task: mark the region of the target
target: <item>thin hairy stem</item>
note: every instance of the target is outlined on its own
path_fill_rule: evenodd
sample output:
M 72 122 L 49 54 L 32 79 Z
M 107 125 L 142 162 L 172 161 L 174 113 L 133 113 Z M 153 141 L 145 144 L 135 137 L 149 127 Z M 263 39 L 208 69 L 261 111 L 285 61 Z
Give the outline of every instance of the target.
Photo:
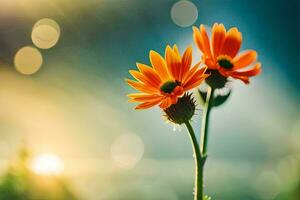
M 188 130 L 191 141 L 193 148 L 195 164 L 195 181 L 194 196 L 194 200 L 202 200 L 204 196 L 203 191 L 203 164 L 204 166 L 203 158 L 202 158 L 200 150 L 199 145 L 192 126 L 191 125 L 189 121 L 186 121 L 185 124 Z

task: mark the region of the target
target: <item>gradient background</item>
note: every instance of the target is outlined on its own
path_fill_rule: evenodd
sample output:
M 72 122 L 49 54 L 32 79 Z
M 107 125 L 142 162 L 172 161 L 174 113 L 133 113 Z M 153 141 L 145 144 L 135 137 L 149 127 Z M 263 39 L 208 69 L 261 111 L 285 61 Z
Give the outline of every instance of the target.
M 158 108 L 142 111 L 132 111 L 133 104 L 128 103 L 126 94 L 133 91 L 124 82 L 124 78 L 129 77 L 128 70 L 135 68 L 135 61 L 149 63 L 148 53 L 151 48 L 163 54 L 166 45 L 177 43 L 182 52 L 189 44 L 193 44 L 191 27 L 183 28 L 174 24 L 169 13 L 176 0 L 0 0 L 0 171 L 4 171 L 24 140 L 34 155 L 50 151 L 60 156 L 65 164 L 64 175 L 69 179 L 79 196 L 87 200 L 137 199 L 156 200 L 179 200 L 192 199 L 193 185 L 193 170 L 192 149 L 184 126 L 181 131 L 173 131 L 172 125 L 165 123 Z M 232 95 L 226 104 L 212 111 L 208 149 L 209 157 L 206 165 L 205 190 L 215 200 L 250 200 L 259 199 L 297 200 L 300 195 L 299 155 L 300 151 L 300 70 L 298 63 L 299 31 L 299 1 L 295 0 L 286 1 L 272 0 L 257 1 L 249 0 L 193 0 L 199 11 L 195 25 L 204 24 L 210 26 L 215 22 L 221 22 L 227 27 L 237 26 L 243 34 L 243 49 L 251 48 L 257 50 L 263 66 L 263 74 L 254 78 L 249 86 L 238 81 L 234 82 Z M 54 19 L 61 26 L 61 36 L 57 45 L 49 50 L 41 50 L 44 62 L 40 71 L 32 76 L 25 76 L 18 73 L 13 66 L 14 55 L 21 46 L 33 44 L 30 38 L 32 26 L 38 20 L 46 17 Z M 111 147 L 115 140 L 126 133 L 136 134 L 144 142 L 144 156 L 134 167 L 127 169 L 118 166 L 112 158 Z M 194 120 L 194 126 L 199 127 L 199 114 Z M 199 57 L 199 51 L 195 47 L 193 53 Z

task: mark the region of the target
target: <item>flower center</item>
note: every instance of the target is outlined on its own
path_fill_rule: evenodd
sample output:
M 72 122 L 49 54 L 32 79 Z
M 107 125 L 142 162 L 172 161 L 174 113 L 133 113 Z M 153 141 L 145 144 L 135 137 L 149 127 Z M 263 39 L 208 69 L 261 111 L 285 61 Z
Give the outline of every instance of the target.
M 169 94 L 173 92 L 173 91 L 176 87 L 176 86 L 180 85 L 180 82 L 178 81 L 168 81 L 164 83 L 160 88 L 161 91 L 165 93 L 169 93 Z
M 231 59 L 226 57 L 220 57 L 220 59 L 219 57 L 217 61 L 219 65 L 220 66 L 226 69 L 230 69 L 233 68 L 234 65 L 233 64 L 231 61 Z

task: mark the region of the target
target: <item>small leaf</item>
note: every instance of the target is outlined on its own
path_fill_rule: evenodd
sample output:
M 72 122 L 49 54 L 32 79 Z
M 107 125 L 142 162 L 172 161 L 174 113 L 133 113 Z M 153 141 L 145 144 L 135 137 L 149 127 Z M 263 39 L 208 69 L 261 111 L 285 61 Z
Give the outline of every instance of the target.
M 198 97 L 200 102 L 199 102 L 203 107 L 204 103 L 205 105 L 206 99 L 207 92 L 201 91 L 199 88 L 198 91 Z
M 220 95 L 214 98 L 213 101 L 213 106 L 216 107 L 221 105 L 226 102 L 226 101 L 229 97 L 231 93 L 231 91 L 229 91 L 228 94 L 224 95 Z

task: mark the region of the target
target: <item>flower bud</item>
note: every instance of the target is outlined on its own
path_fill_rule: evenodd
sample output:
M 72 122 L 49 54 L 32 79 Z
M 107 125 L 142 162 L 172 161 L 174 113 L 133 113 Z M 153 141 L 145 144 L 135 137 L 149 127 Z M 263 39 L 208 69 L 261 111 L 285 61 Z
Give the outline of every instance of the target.
M 177 103 L 172 105 L 166 109 L 164 109 L 165 115 L 169 121 L 174 123 L 176 124 L 180 124 L 184 123 L 188 121 L 192 118 L 195 113 L 196 107 L 196 102 L 191 93 L 185 93 L 182 97 L 178 99 Z
M 220 74 L 218 70 L 208 70 L 208 71 L 211 75 L 205 79 L 205 81 L 207 84 L 213 88 L 217 89 L 218 88 L 223 88 L 228 81 L 228 78 L 223 76 L 223 75 Z

